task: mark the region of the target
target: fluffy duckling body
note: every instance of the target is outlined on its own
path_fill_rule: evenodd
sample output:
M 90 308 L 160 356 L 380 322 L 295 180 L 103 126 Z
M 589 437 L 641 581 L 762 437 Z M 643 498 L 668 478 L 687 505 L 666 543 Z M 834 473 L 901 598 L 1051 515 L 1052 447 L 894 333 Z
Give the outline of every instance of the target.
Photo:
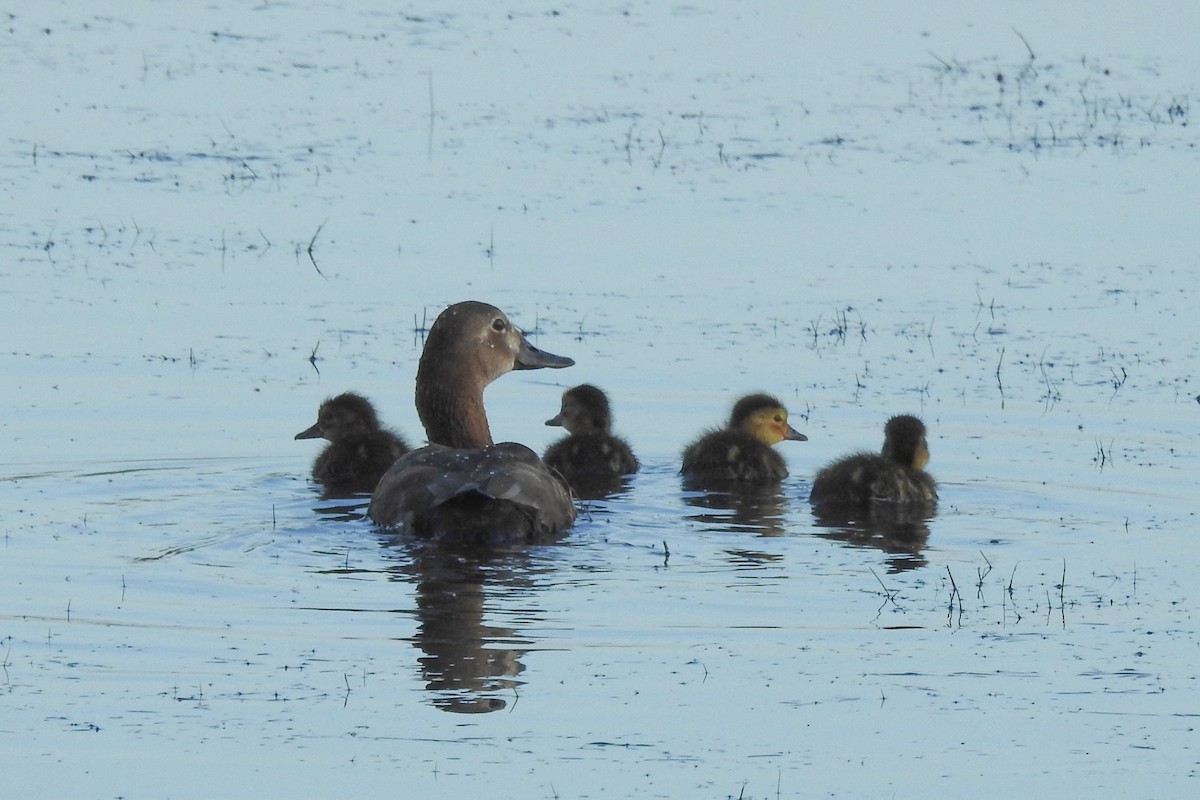
M 319 408 L 317 423 L 296 435 L 295 439 L 324 438 L 330 442 L 315 459 L 311 476 L 331 492 L 371 492 L 381 477 L 397 459 L 409 451 L 408 445 L 395 433 L 381 426 L 374 408 L 368 400 L 360 395 L 348 392 L 325 400 Z
M 495 544 L 548 541 L 557 537 L 574 522 L 576 511 L 567 486 L 531 449 L 517 443 L 493 443 L 483 403 L 483 390 L 492 380 L 514 369 L 559 368 L 573 365 L 573 360 L 534 348 L 500 309 L 484 303 L 469 301 L 450 306 L 441 313 L 430 329 L 419 362 L 416 380 L 416 407 L 431 444 L 405 455 L 383 476 L 374 492 L 368 512 L 374 522 L 420 538 L 468 544 Z
M 735 403 L 726 427 L 706 433 L 684 450 L 681 472 L 687 481 L 696 485 L 749 484 L 781 481 L 788 474 L 784 458 L 771 446 L 783 440 L 806 441 L 807 437 L 794 429 L 788 422 L 788 414 L 782 403 L 774 396 L 760 393 L 744 396 Z
M 592 478 L 600 479 L 617 477 L 637 472 L 639 465 L 627 442 L 611 433 L 611 412 L 608 398 L 602 390 L 590 384 L 582 384 L 564 392 L 559 413 L 544 423 L 548 426 L 562 426 L 569 434 L 551 445 L 546 451 L 544 457 L 546 464 L 562 473 L 572 486 Z
M 916 416 L 898 414 L 885 424 L 885 438 L 881 453 L 860 453 L 849 455 L 821 469 L 815 477 L 810 495 L 810 501 L 823 507 L 869 508 L 877 502 L 911 505 L 934 506 L 937 501 L 936 481 L 923 469 L 929 458 L 925 426 Z

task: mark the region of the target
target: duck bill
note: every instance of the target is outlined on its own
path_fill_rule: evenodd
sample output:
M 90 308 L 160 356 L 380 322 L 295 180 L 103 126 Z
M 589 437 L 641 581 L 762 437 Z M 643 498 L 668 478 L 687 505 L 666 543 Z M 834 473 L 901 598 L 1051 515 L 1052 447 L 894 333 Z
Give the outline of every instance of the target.
M 550 419 L 546 420 L 545 425 L 548 426 L 562 426 L 562 417 L 561 413 L 555 416 Z
M 530 344 L 522 333 L 520 340 L 520 345 L 514 366 L 515 370 L 546 368 L 562 368 L 574 365 L 574 360 L 568 357 L 560 356 L 539 349 Z
M 786 429 L 784 437 L 785 440 L 798 441 L 807 441 L 809 437 L 799 432 L 789 424 Z
M 315 423 L 313 426 L 295 435 L 294 439 L 298 440 L 305 439 L 322 438 L 322 433 L 319 426 L 319 423 Z

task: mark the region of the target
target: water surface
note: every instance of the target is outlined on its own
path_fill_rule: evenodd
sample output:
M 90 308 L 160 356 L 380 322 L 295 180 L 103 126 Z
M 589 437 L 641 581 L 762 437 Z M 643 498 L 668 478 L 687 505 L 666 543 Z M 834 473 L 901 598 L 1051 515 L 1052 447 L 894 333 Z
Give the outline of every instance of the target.
M 883 11 L 874 25 L 836 6 L 659 4 L 496 8 L 268 2 L 255 7 L 62 4 L 14 11 L 2 30 L 7 129 L 0 152 L 0 302 L 4 347 L 0 651 L 5 775 L 19 796 L 339 795 L 395 789 L 430 796 L 856 797 L 941 795 L 1190 796 L 1197 771 L 1195 536 L 1197 364 L 1194 211 L 1197 53 L 1174 6 L 1077 10 L 952 4 Z M 362 520 L 366 498 L 325 498 L 306 478 L 316 444 L 292 441 L 325 397 L 353 388 L 375 399 L 386 422 L 419 440 L 411 395 L 422 330 L 445 304 L 470 297 L 499 304 L 545 348 L 577 359 L 572 370 L 506 376 L 486 394 L 494 433 L 541 449 L 561 432 L 544 426 L 566 385 L 601 384 L 645 467 L 619 495 L 589 502 L 562 544 L 478 557 L 398 544 Z M 819 520 L 804 501 L 815 469 L 847 451 L 878 448 L 885 418 L 906 411 L 925 418 L 942 500 L 936 516 L 874 527 Z M 684 491 L 676 475 L 680 448 L 753 389 L 778 393 L 811 441 L 780 445 L 793 472 L 777 495 L 747 500 Z

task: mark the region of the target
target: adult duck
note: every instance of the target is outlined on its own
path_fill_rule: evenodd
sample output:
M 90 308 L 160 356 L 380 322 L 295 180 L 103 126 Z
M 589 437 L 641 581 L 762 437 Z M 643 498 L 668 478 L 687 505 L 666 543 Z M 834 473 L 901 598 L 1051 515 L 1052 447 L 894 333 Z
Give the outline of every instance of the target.
M 920 418 L 908 414 L 891 417 L 885 425 L 883 447 L 880 453 L 855 453 L 838 460 L 821 469 L 815 477 L 810 495 L 810 502 L 822 507 L 867 509 L 878 503 L 933 507 L 937 501 L 936 481 L 923 469 L 929 458 L 926 429 Z
M 628 443 L 611 432 L 612 417 L 609 399 L 603 390 L 591 384 L 580 384 L 564 392 L 559 413 L 545 422 L 546 426 L 562 426 L 569 434 L 551 444 L 544 454 L 545 463 L 563 475 L 577 495 L 591 499 L 605 496 L 620 489 L 623 476 L 637 472 L 639 464 Z
M 720 488 L 777 482 L 787 476 L 788 472 L 783 458 L 772 446 L 784 440 L 806 441 L 807 437 L 788 424 L 788 412 L 780 400 L 769 394 L 757 393 L 744 396 L 735 403 L 725 428 L 708 431 L 684 450 L 681 472 L 686 482 L 700 488 Z
M 329 443 L 315 459 L 312 468 L 312 479 L 324 485 L 327 492 L 340 493 L 370 492 L 395 461 L 411 449 L 403 439 L 381 425 L 374 407 L 365 397 L 350 391 L 327 399 L 320 405 L 316 424 L 295 435 L 295 439 L 325 438 Z
M 559 368 L 573 365 L 573 360 L 536 349 L 500 309 L 486 303 L 467 301 L 447 307 L 431 326 L 418 364 L 415 395 L 416 407 L 430 444 L 401 457 L 382 478 L 374 493 L 367 513 L 376 524 L 393 527 L 418 538 L 474 544 L 495 544 L 548 541 L 557 537 L 574 522 L 576 511 L 566 483 L 529 448 L 513 442 L 494 444 L 483 403 L 484 387 L 513 369 Z

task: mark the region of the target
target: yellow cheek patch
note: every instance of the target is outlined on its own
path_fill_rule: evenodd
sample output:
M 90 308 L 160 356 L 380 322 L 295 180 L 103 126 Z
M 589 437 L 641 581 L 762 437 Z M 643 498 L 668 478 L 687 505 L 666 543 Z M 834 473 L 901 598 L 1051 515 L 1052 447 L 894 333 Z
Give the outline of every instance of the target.
M 765 408 L 754 412 L 747 417 L 743 425 L 743 429 L 754 438 L 768 445 L 776 444 L 784 439 L 787 428 L 787 412 L 780 408 Z
M 926 443 L 923 440 L 916 449 L 913 459 L 913 468 L 920 470 L 923 469 L 929 460 L 929 451 Z

